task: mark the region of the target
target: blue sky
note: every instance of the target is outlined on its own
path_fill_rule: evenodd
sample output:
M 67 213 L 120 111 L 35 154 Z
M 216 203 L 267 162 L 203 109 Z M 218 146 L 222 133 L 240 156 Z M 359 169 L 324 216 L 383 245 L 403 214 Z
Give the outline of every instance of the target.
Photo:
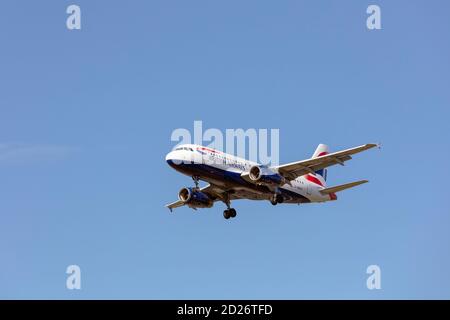
M 0 66 L 0 298 L 105 298 L 148 299 L 195 298 L 333 299 L 450 298 L 449 167 L 448 125 L 450 98 L 450 26 L 448 1 L 142 1 L 124 2 L 78 0 L 74 1 L 3 1 L 0 16 L 1 53 Z M 193 184 L 190 178 L 174 172 L 163 159 L 174 144 L 169 137 L 175 128 L 192 129 L 194 120 L 202 120 L 204 128 L 280 128 L 280 162 L 289 162 L 309 157 L 319 143 L 327 143 L 334 151 L 370 142 L 382 142 L 382 149 L 364 152 L 344 166 L 329 169 L 328 181 L 331 185 L 367 178 L 371 183 L 340 194 L 338 202 L 300 206 L 272 206 L 267 202 L 235 201 L 238 217 L 228 222 L 222 218 L 223 204 L 207 210 L 178 209 L 172 216 L 163 205 L 176 199 L 179 188 Z M 66 30 L 66 7 L 75 2 L 82 10 L 82 30 Z M 366 30 L 366 7 L 373 2 L 381 7 L 382 30 Z M 366 289 L 366 268 L 373 263 L 382 267 L 382 290 Z M 78 264 L 82 271 L 82 290 L 66 290 L 67 265 Z

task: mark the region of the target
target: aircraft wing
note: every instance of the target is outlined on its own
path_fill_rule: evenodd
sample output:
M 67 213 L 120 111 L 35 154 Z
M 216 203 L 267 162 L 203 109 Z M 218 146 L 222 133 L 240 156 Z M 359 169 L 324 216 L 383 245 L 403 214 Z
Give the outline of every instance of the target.
M 226 194 L 229 190 L 226 190 L 218 186 L 217 186 L 210 184 L 200 189 L 200 191 L 206 194 L 212 199 L 215 201 L 221 200 L 225 200 Z M 166 207 L 170 209 L 171 212 L 174 208 L 176 208 L 180 207 L 186 204 L 183 201 L 179 200 L 172 203 L 166 205 Z M 241 198 L 234 194 L 230 194 L 230 200 Z
M 308 173 L 313 173 L 321 169 L 337 164 L 344 165 L 344 162 L 352 159 L 351 155 L 370 149 L 374 147 L 379 146 L 378 144 L 367 144 L 349 149 L 332 153 L 314 158 L 309 159 L 295 162 L 275 167 L 272 167 L 272 169 L 276 170 L 285 178 L 290 181 L 300 176 L 302 176 Z

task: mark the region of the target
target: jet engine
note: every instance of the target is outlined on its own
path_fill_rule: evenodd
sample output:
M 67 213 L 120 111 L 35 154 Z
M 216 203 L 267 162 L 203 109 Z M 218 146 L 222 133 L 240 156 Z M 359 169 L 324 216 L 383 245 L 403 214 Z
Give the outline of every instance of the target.
M 209 208 L 213 206 L 214 201 L 206 194 L 194 188 L 190 188 L 186 187 L 181 189 L 178 194 L 179 200 L 180 200 L 187 205 L 192 208 Z
M 265 185 L 273 185 L 278 186 L 282 184 L 284 180 L 284 179 L 281 175 L 274 171 L 266 167 L 260 166 L 254 166 L 250 168 L 249 174 L 249 178 L 255 183 Z

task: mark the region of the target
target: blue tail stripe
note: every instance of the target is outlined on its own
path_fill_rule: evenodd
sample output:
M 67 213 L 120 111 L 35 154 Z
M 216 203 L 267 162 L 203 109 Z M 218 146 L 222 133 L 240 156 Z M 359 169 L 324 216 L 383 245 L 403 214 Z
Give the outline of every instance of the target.
M 327 173 L 326 169 L 321 169 L 317 171 L 314 172 L 318 175 L 322 176 L 326 182 L 327 174 Z

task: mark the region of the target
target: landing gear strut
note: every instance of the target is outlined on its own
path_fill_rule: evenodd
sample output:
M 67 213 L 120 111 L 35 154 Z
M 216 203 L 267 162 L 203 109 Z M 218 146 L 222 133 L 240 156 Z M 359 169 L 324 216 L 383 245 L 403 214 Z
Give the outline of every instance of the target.
M 198 189 L 199 189 L 199 177 L 197 176 L 192 176 L 193 181 L 194 179 L 195 188 Z
M 224 202 L 227 206 L 227 209 L 223 211 L 223 215 L 225 219 L 233 218 L 236 217 L 237 213 L 235 209 L 230 207 L 231 203 L 230 202 L 228 194 Z
M 283 203 L 284 199 L 284 197 L 280 194 L 274 194 L 272 198 L 270 200 L 271 204 L 274 205 L 275 205 L 279 203 Z

